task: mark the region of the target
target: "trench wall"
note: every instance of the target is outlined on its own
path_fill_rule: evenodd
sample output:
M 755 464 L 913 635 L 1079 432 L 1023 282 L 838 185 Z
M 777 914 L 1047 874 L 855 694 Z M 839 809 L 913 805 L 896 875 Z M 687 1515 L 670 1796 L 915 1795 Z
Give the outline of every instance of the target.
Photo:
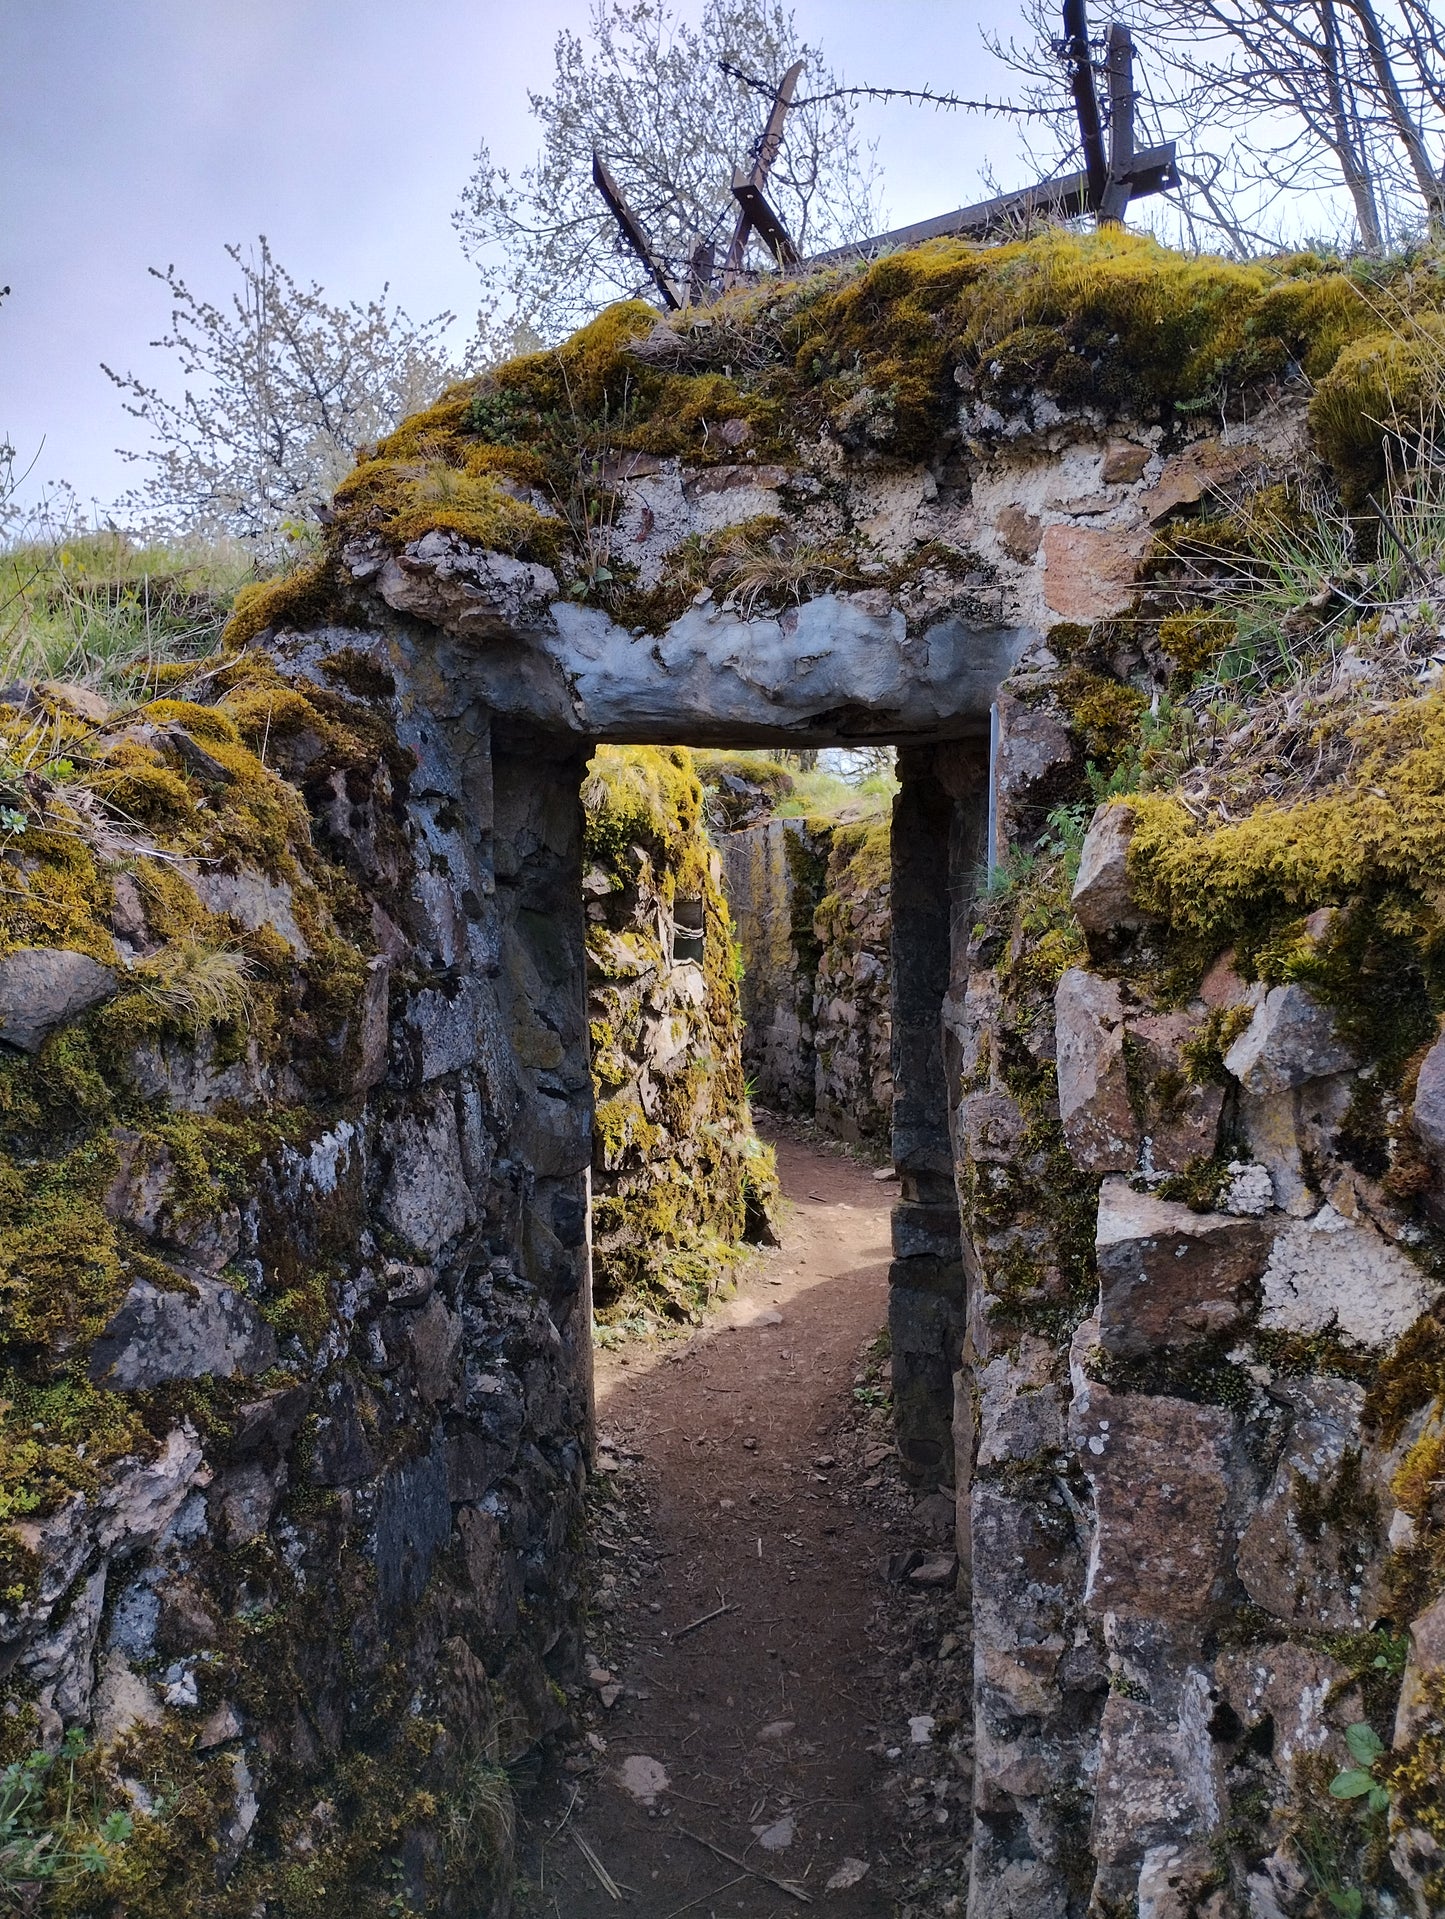
M 1323 1911 L 1429 1916 L 1445 1907 L 1445 1518 L 1442 1481 L 1442 723 L 1434 610 L 1395 591 L 1356 511 L 1382 483 L 1391 378 L 1426 392 L 1429 327 L 1382 336 L 1377 287 L 1309 257 L 1276 268 L 1168 256 L 1133 235 L 978 249 L 943 244 L 752 295 L 704 328 L 633 305 L 440 401 L 351 476 L 311 565 L 245 598 L 231 640 L 250 649 L 114 721 L 40 695 L 59 760 L 8 787 L 0 983 L 4 1739 L 14 1753 L 88 1726 L 106 1753 L 83 1778 L 137 1811 L 114 1902 L 125 1913 L 452 1910 L 507 1900 L 501 1765 L 557 1726 L 581 1611 L 575 1569 L 587 1416 L 589 1077 L 580 782 L 595 739 L 903 745 L 890 865 L 892 1153 L 900 1173 L 891 1310 L 901 1453 L 918 1485 L 953 1484 L 975 1709 L 949 1750 L 973 1779 L 969 1919 L 1315 1919 Z M 1210 688 L 1221 587 L 1274 564 L 1282 513 L 1292 541 L 1326 518 L 1355 554 L 1345 588 L 1332 556 L 1270 640 L 1320 673 L 1307 716 L 1257 677 L 1264 722 L 1247 731 L 1235 681 Z M 983 817 L 979 733 L 996 701 L 999 888 L 972 895 Z M 596 470 L 618 497 L 605 570 L 573 487 Z M 1432 274 L 1389 264 L 1391 299 L 1438 305 Z M 36 699 L 8 688 L 2 723 L 18 747 Z M 1109 785 L 1130 795 L 1081 847 L 1083 824 Z M 860 1113 L 879 1070 L 861 1051 L 846 1103 Z M 820 1059 L 819 961 L 805 1013 Z M 1197 693 L 1188 740 L 1165 725 Z
M 16 694 L 0 719 L 12 739 L 42 721 L 70 756 L 72 788 L 8 850 L 0 935 L 0 1318 L 3 1322 L 3 1741 L 7 1759 L 87 1733 L 81 1791 L 136 1822 L 105 1880 L 108 1912 L 153 1913 L 504 1911 L 511 1885 L 507 1766 L 558 1726 L 581 1621 L 576 1569 L 591 1379 L 587 1188 L 592 1103 L 583 983 L 581 758 L 536 738 L 502 737 L 440 648 L 418 657 L 402 636 L 326 629 L 236 661 L 186 700 L 153 700 L 109 722 L 93 700 Z
M 823 818 L 769 820 L 719 837 L 724 885 L 740 951 L 744 1068 L 761 1104 L 779 1112 L 812 1117 L 824 1135 L 854 1142 L 886 1143 L 892 1124 L 893 1074 L 890 990 L 889 831 L 887 822 L 844 823 Z
M 590 764 L 583 788 L 588 1006 L 597 1105 L 592 1158 L 593 1295 L 600 1320 L 619 1320 L 640 1312 L 695 1317 L 749 1240 L 768 1236 L 776 1183 L 772 1152 L 756 1138 L 745 1093 L 738 960 L 722 883 L 722 863 L 702 819 L 702 790 L 686 748 L 602 748 Z
M 1307 876 L 1280 892 L 1266 875 L 1282 844 L 1319 844 L 1332 800 L 1270 808 L 1210 835 L 1157 793 L 1103 806 L 1071 859 L 1058 839 L 1061 802 L 1089 817 L 1085 762 L 1111 749 L 1076 707 L 1076 669 L 1062 662 L 1003 688 L 998 798 L 1002 853 L 1034 852 L 991 897 L 975 901 L 954 945 L 944 1036 L 964 1239 L 966 1306 L 956 1412 L 961 1600 L 972 1618 L 975 1682 L 972 1915 L 1122 1913 L 1307 1915 L 1323 1908 L 1426 1915 L 1441 1909 L 1441 1507 L 1419 1478 L 1442 1454 L 1440 1095 L 1445 1059 L 1429 951 L 1380 910 L 1361 870 L 1344 893 Z M 1105 650 L 1142 642 L 1143 621 L 1124 642 L 1116 625 L 1060 629 L 1104 685 L 1129 683 Z

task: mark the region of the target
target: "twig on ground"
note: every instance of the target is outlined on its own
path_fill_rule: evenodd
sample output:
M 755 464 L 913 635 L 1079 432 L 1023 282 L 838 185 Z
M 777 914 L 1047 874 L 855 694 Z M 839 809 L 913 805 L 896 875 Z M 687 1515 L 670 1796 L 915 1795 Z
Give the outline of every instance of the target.
M 666 1915 L 666 1919 L 680 1919 L 680 1915 L 691 1910 L 708 1899 L 718 1897 L 744 1880 L 749 1875 L 745 1872 L 726 1884 L 710 1892 L 706 1892 L 697 1896 L 682 1906 L 675 1908 L 672 1913 Z
M 678 1829 L 685 1836 L 702 1845 L 726 1861 L 802 1903 L 813 1904 L 813 1896 L 794 1882 L 779 1878 L 753 1867 L 745 1860 L 733 1854 L 711 1840 L 680 1825 Z
M 735 1602 L 728 1602 L 693 1620 L 673 1634 L 673 1643 L 720 1616 L 739 1609 Z
M 605 1892 L 614 1902 L 621 1902 L 622 1895 L 617 1884 L 613 1879 L 592 1847 L 579 1832 L 574 1830 L 573 1837 L 575 1844 Z

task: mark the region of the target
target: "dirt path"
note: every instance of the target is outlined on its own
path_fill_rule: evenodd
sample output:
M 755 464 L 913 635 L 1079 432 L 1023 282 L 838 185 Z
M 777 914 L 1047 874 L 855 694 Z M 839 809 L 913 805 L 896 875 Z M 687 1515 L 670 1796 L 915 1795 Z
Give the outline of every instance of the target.
M 765 1919 L 802 1910 L 802 1902 L 754 1872 L 799 1884 L 836 1919 L 881 1919 L 892 1910 L 879 1792 L 880 1652 L 873 1629 L 889 1545 L 862 1504 L 888 1454 L 873 1421 L 861 1420 L 855 1391 L 885 1317 L 890 1204 L 897 1188 L 846 1157 L 784 1139 L 777 1142 L 784 1192 L 793 1203 L 780 1246 L 758 1260 L 736 1297 L 685 1344 L 598 1354 L 597 1392 L 604 1498 L 594 1527 L 599 1569 L 592 1681 L 600 1705 L 588 1746 L 529 1817 L 522 1843 L 531 1912 L 569 1919 L 627 1911 L 643 1919 Z M 576 1841 L 579 1836 L 623 1894 L 615 1901 Z M 688 1835 L 700 1835 L 742 1863 L 734 1864 Z

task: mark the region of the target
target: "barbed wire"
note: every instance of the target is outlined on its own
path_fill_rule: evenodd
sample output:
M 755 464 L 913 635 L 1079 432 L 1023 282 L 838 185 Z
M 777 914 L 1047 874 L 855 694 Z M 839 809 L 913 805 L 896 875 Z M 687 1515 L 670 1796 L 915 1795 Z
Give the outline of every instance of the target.
M 969 99 L 950 94 L 939 93 L 930 88 L 917 89 L 860 85 L 839 87 L 814 95 L 798 97 L 791 102 L 792 107 L 804 107 L 844 98 L 863 98 L 885 101 L 899 99 L 949 110 L 962 110 L 1022 119 L 1056 118 L 1057 110 L 1044 107 L 1019 106 L 1013 103 Z M 770 98 L 776 98 L 777 87 L 726 60 L 719 60 L 721 71 L 752 89 Z

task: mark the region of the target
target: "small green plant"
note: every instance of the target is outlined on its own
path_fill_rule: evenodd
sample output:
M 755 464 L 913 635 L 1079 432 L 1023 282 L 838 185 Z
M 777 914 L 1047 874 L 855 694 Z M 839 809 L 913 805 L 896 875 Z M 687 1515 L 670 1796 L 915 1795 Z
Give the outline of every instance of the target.
M 45 811 L 45 800 L 55 785 L 73 780 L 76 775 L 75 765 L 69 758 L 48 756 L 39 741 L 38 730 L 19 747 L 0 748 L 0 846 L 10 836 L 24 833 Z
M 249 552 L 232 542 L 195 540 L 148 544 L 123 534 L 43 524 L 26 543 L 0 548 L 0 683 L 49 679 L 82 683 L 120 697 L 133 694 L 146 675 L 165 663 L 201 660 L 214 652 L 238 587 L 256 573 Z
M 79 1729 L 70 1730 L 58 1753 L 34 1752 L 0 1770 L 0 1906 L 9 1911 L 29 1911 L 44 1887 L 70 1885 L 90 1875 L 104 1874 L 114 1854 L 132 1835 L 131 1814 L 120 1810 L 106 1814 L 80 1804 L 75 1770 L 86 1746 Z
M 1341 1771 L 1330 1781 L 1329 1790 L 1333 1797 L 1347 1800 L 1364 1799 L 1368 1810 L 1378 1812 L 1387 1810 L 1390 1802 L 1388 1790 L 1375 1779 L 1372 1768 L 1385 1751 L 1382 1741 L 1368 1723 L 1356 1722 L 1346 1729 L 1346 1744 L 1356 1766 Z M 1358 1912 L 1358 1904 L 1349 1910 Z

